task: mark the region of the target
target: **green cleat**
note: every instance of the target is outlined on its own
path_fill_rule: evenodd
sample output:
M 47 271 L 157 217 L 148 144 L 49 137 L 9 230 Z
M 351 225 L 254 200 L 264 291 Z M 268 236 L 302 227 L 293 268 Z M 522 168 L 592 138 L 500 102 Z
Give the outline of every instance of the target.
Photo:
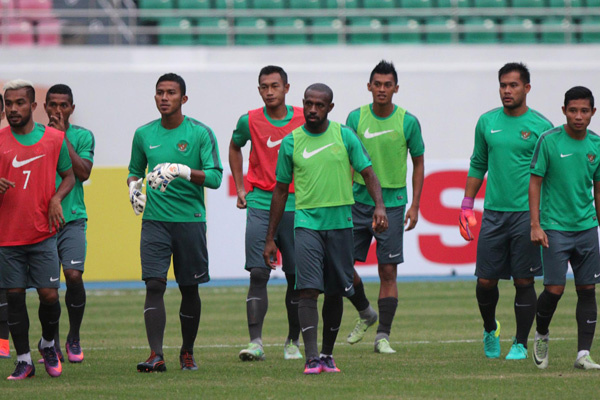
M 373 318 L 369 319 L 365 319 L 357 318 L 355 327 L 351 333 L 347 336 L 347 341 L 350 345 L 360 342 L 363 338 L 368 328 L 377 322 L 377 314 L 374 314 Z
M 484 351 L 486 358 L 499 358 L 501 350 L 500 345 L 500 331 L 501 327 L 499 321 L 496 320 L 496 329 L 490 332 L 486 332 L 485 329 L 483 335 Z
M 548 335 L 541 336 L 536 330 L 535 335 L 534 344 L 533 359 L 536 366 L 541 369 L 544 369 L 548 367 L 548 363 L 549 341 Z
M 509 352 L 506 356 L 506 360 L 522 360 L 528 358 L 528 352 L 527 348 L 525 348 L 523 344 L 517 343 L 516 339 L 517 338 L 513 337 L 513 344 L 511 347 Z
M 594 362 L 590 356 L 591 355 L 585 355 L 587 356 L 583 356 L 576 360 L 574 364 L 574 368 L 588 370 L 596 370 L 600 369 L 600 365 Z
M 240 361 L 262 361 L 266 359 L 266 357 L 262 347 L 258 344 L 254 343 L 250 343 L 247 348 L 240 351 L 239 355 Z
M 284 359 L 287 360 L 291 360 L 302 359 L 303 357 L 299 349 L 299 347 L 292 342 L 286 342 L 284 346 Z
M 395 350 L 391 348 L 389 341 L 386 339 L 381 339 L 375 342 L 374 350 L 376 352 L 374 353 L 392 354 L 397 352 Z

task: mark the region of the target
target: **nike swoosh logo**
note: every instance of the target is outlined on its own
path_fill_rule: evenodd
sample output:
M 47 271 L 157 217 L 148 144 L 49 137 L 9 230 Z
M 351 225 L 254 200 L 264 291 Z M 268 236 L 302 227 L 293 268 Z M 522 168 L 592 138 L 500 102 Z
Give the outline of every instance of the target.
M 597 322 L 596 320 L 592 321 L 589 320 L 585 321 L 589 324 L 593 324 Z
M 15 168 L 19 168 L 27 164 L 32 162 L 32 161 L 36 160 L 45 156 L 45 154 L 38 156 L 26 160 L 20 161 L 17 160 L 17 156 L 16 155 L 12 162 L 12 166 Z
M 55 278 L 50 277 L 50 282 L 55 282 L 59 280 L 59 277 Z
M 247 298 L 246 301 L 247 302 L 255 300 L 261 300 L 261 298 L 255 297 L 250 297 L 252 298 Z
M 346 293 L 347 292 L 352 289 L 353 285 L 348 286 L 350 287 L 345 288 Z
M 294 305 L 298 305 L 299 303 L 299 301 L 290 301 L 290 303 Z
M 73 308 L 80 308 L 85 306 L 85 303 L 83 303 L 79 305 L 71 304 L 70 306 Z
M 271 137 L 269 137 L 267 141 L 267 147 L 272 148 L 277 146 L 281 143 L 283 139 L 281 139 L 277 141 L 271 141 Z
M 333 143 L 331 143 L 329 144 L 317 149 L 310 152 L 307 152 L 307 149 L 305 148 L 303 153 L 303 157 L 306 159 L 308 159 L 312 157 L 320 152 L 333 145 L 335 144 Z
M 530 268 L 530 272 L 534 272 L 540 269 L 542 267 L 536 267 L 538 268 L 533 269 L 535 268 Z
M 194 278 L 197 279 L 198 279 L 205 275 L 206 273 L 206 272 L 199 275 L 197 274 L 194 274 Z
M 17 322 L 13 323 L 7 321 L 7 325 L 12 326 L 19 324 L 21 322 Z
M 153 149 L 157 148 L 162 146 L 160 145 L 153 145 L 155 146 L 150 145 L 149 148 L 149 149 Z
M 71 260 L 71 264 L 73 265 L 78 264 L 80 264 L 84 261 L 77 261 Z
M 600 277 L 600 274 L 594 274 L 594 278 L 596 278 Z
M 179 315 L 182 317 L 190 319 L 192 319 L 195 317 L 191 316 L 185 315 L 180 312 Z
M 155 310 L 157 309 L 153 307 L 149 307 L 149 308 L 144 309 L 144 313 L 151 310 Z
M 3 307 L 8 305 L 8 303 L 0 303 L 0 307 Z
M 364 133 L 364 137 L 367 139 L 370 139 L 375 137 L 389 133 L 395 131 L 393 130 L 388 130 L 377 132 L 369 132 L 369 128 L 368 127 Z
M 515 306 L 518 307 L 527 307 L 532 305 L 530 304 L 523 304 L 515 303 Z
M 302 328 L 301 327 L 302 332 L 304 332 L 310 329 L 314 328 L 314 326 L 308 326 L 310 327 Z
M 563 158 L 571 156 L 573 153 L 567 154 L 562 154 L 561 152 L 561 158 Z
M 395 254 L 391 254 L 390 252 L 389 257 L 389 258 L 393 258 L 397 257 L 402 253 Z
M 497 133 L 502 131 L 502 129 L 498 130 L 493 130 L 493 129 L 490 131 L 492 134 Z
M 340 327 L 339 326 L 336 328 L 331 327 L 330 330 L 330 331 L 335 332 L 335 331 L 339 331 Z

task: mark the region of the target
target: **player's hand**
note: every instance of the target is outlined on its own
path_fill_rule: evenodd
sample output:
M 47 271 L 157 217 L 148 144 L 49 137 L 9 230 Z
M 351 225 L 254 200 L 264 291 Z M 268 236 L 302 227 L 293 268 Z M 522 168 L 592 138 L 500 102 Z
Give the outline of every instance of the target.
M 409 231 L 413 229 L 417 225 L 418 219 L 418 207 L 412 206 L 411 206 L 406 213 L 405 219 L 404 222 L 405 227 L 405 231 Z
M 136 215 L 141 215 L 144 211 L 146 200 L 146 196 L 142 192 L 143 182 L 143 178 L 138 179 L 140 180 L 135 180 L 130 182 L 129 187 L 129 195 L 131 204 Z
M 237 191 L 237 205 L 236 203 L 237 208 L 242 209 L 246 209 L 247 207 L 246 195 L 247 195 L 246 191 L 244 189 Z
M 66 132 L 66 129 L 63 115 L 59 111 L 59 113 L 50 116 L 48 126 L 52 127 L 63 132 Z
M 8 189 L 12 187 L 13 189 L 15 186 L 15 182 L 10 181 L 5 178 L 0 178 L 0 194 L 4 194 Z
M 273 239 L 266 239 L 265 246 L 263 254 L 263 258 L 266 266 L 272 269 L 276 269 L 277 257 L 277 251 L 278 249 Z
M 61 201 L 57 197 L 53 196 L 50 201 L 48 210 L 49 226 L 49 232 L 52 233 L 55 228 L 57 232 L 60 231 L 66 222 L 64 218 L 62 210 Z
M 384 207 L 378 207 L 376 206 L 374 211 L 372 225 L 373 230 L 377 233 L 381 233 L 388 229 L 388 221 L 386 212 Z
M 462 202 L 460 215 L 459 216 L 459 224 L 460 232 L 463 238 L 468 241 L 472 241 L 474 238 L 473 234 L 471 233 L 471 229 L 477 225 L 477 220 L 473 211 L 474 199 L 469 197 L 465 197 Z
M 151 173 L 147 175 L 147 184 L 153 189 L 160 188 L 160 192 L 165 192 L 168 185 L 175 179 L 179 177 L 183 177 L 189 181 L 191 180 L 191 170 L 187 165 L 172 163 L 163 163 L 157 165 Z
M 546 234 L 540 226 L 536 226 L 531 228 L 531 241 L 535 244 L 547 248 L 549 247 L 548 239 Z

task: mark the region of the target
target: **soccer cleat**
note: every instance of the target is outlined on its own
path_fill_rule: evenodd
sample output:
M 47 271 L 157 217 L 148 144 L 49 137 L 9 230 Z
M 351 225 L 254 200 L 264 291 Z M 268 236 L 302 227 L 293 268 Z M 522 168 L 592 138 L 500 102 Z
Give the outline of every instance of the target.
M 600 369 L 600 365 L 594 362 L 592 359 L 589 354 L 588 354 L 577 359 L 574 364 L 574 368 L 588 370 L 596 370 Z
M 68 339 L 65 345 L 68 361 L 72 363 L 80 363 L 84 360 L 84 355 L 80 345 L 80 341 L 75 339 Z
M 485 329 L 483 335 L 484 351 L 486 358 L 499 358 L 501 350 L 500 345 L 500 331 L 501 327 L 499 321 L 496 320 L 496 329 L 490 332 L 486 332 Z
M 284 358 L 285 360 L 289 360 L 302 359 L 303 357 L 301 353 L 300 352 L 299 347 L 292 342 L 287 342 L 284 346 Z
M 55 341 L 55 350 L 59 360 L 60 360 L 61 363 L 64 363 L 64 357 L 60 347 Z M 40 353 L 42 356 L 43 358 L 43 352 L 40 346 L 41 346 L 41 339 L 38 343 L 38 349 Z M 42 358 L 38 360 L 39 365 L 44 363 L 44 359 Z
M 198 370 L 198 367 L 193 356 L 193 353 L 187 352 L 189 351 L 185 351 L 180 354 L 180 360 L 181 370 Z
M 166 372 L 166 366 L 162 355 L 158 355 L 152 350 L 149 358 L 144 362 L 137 364 L 137 370 L 140 372 Z
M 516 338 L 513 337 L 513 344 L 510 349 L 509 353 L 506 356 L 506 360 L 520 360 L 528 358 L 528 353 L 527 348 L 525 348 L 523 344 L 517 343 Z
M 320 358 L 321 368 L 322 372 L 328 372 L 326 373 L 336 372 L 340 372 L 339 368 L 337 368 L 337 367 L 334 360 L 332 356 L 323 356 Z
M 258 344 L 254 343 L 249 343 L 247 348 L 240 351 L 239 355 L 240 361 L 262 361 L 266 359 L 266 357 L 262 347 Z
M 392 349 L 388 340 L 384 338 L 379 340 L 375 342 L 374 351 L 375 353 L 392 354 L 397 352 L 393 349 L 393 347 Z
M 350 344 L 354 344 L 360 342 L 363 338 L 368 328 L 377 322 L 377 314 L 374 314 L 371 319 L 365 319 L 357 318 L 355 327 L 352 332 L 348 336 L 346 341 Z
M 544 369 L 548 367 L 548 362 L 549 342 L 548 335 L 545 335 L 545 338 L 536 331 L 535 334 L 533 355 L 533 359 L 536 366 L 541 369 Z
M 10 351 L 9 340 L 7 339 L 0 339 L 0 358 L 10 358 Z
M 15 362 L 16 367 L 14 372 L 11 375 L 7 377 L 7 380 L 21 380 L 35 376 L 35 368 L 33 364 L 29 364 L 25 361 L 21 361 L 19 362 Z
M 42 349 L 42 353 L 44 362 L 44 365 L 47 372 L 51 377 L 59 377 L 62 373 L 62 365 L 54 346 L 50 346 Z
M 322 371 L 322 364 L 320 359 L 318 358 L 315 358 L 308 360 L 305 365 L 305 367 L 304 374 L 308 375 L 313 374 L 320 374 Z

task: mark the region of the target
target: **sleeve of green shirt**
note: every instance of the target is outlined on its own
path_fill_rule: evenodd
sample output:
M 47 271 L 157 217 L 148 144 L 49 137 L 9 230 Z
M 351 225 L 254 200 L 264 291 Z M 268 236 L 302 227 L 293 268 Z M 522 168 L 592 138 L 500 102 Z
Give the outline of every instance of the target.
M 59 157 L 57 165 L 57 170 L 59 173 L 67 170 L 71 168 L 72 166 L 71 160 L 69 154 L 68 148 L 65 140 L 63 140 L 63 141 L 59 155 Z
M 342 127 L 341 133 L 342 135 L 342 139 L 347 150 L 350 162 L 355 171 L 360 172 L 364 169 L 372 165 L 371 160 L 369 156 L 367 151 L 360 140 L 357 136 L 352 130 L 347 127 Z
M 471 157 L 470 168 L 467 176 L 482 179 L 483 179 L 488 168 L 488 152 L 487 143 L 484 136 L 484 129 L 482 119 L 479 119 L 475 131 L 475 140 L 473 153 Z
M 209 188 L 216 189 L 220 187 L 222 180 L 222 172 L 223 170 L 220 159 L 218 145 L 214 132 L 210 129 L 206 129 L 206 134 L 203 138 L 203 142 L 201 146 L 201 152 L 200 156 L 205 176 L 204 186 Z
M 424 142 L 422 137 L 421 128 L 420 124 L 417 118 L 413 115 L 407 112 L 404 119 L 403 128 L 408 147 L 410 151 L 410 155 L 413 157 L 418 157 L 424 155 Z
M 545 136 L 541 136 L 537 141 L 532 160 L 531 167 L 531 174 L 543 177 L 546 173 L 547 169 L 548 153 L 545 138 Z
M 143 141 L 140 135 L 136 132 L 133 140 L 131 154 L 130 163 L 128 168 L 130 173 L 129 173 L 128 177 L 134 176 L 140 178 L 145 177 L 145 173 L 147 166 L 147 159 L 145 153 L 143 149 Z
M 235 144 L 240 147 L 244 147 L 251 138 L 249 127 L 249 118 L 248 114 L 244 114 L 239 118 L 237 123 L 236 128 L 233 132 L 232 139 Z
M 357 132 L 358 125 L 360 117 L 360 108 L 353 110 L 348 116 L 346 121 L 346 125 L 352 129 L 356 132 Z
M 292 182 L 293 176 L 293 161 L 294 141 L 292 133 L 284 137 L 281 144 L 276 167 L 276 180 L 279 182 L 289 184 Z
M 86 130 L 84 135 L 80 139 L 78 147 L 76 150 L 77 154 L 83 159 L 85 159 L 93 163 L 94 154 L 95 148 L 95 139 L 92 132 Z

